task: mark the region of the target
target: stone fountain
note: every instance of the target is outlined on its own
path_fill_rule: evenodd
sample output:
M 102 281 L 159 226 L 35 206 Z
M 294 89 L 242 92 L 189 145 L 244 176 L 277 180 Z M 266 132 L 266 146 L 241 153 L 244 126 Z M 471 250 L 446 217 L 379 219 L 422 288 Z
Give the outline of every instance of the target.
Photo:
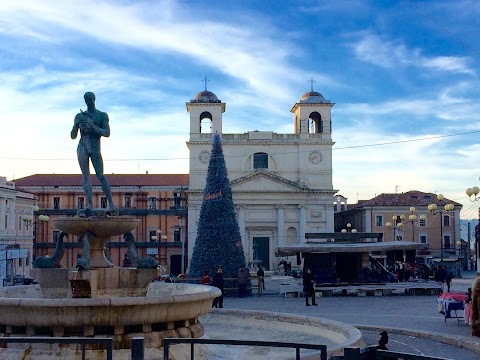
M 83 96 L 89 110 L 76 115 L 70 138 L 75 139 L 80 131 L 81 138 L 78 144 L 77 154 L 82 174 L 82 183 L 87 200 L 87 209 L 79 210 L 76 216 L 53 219 L 54 225 L 61 231 L 54 256 L 35 259 L 32 275 L 39 281 L 39 286 L 25 288 L 21 287 L 2 289 L 0 300 L 0 334 L 4 336 L 112 337 L 115 349 L 130 349 L 132 336 L 144 336 L 146 348 L 160 349 L 164 337 L 201 337 L 205 331 L 197 318 L 210 311 L 213 299 L 221 294 L 219 289 L 208 286 L 181 284 L 169 284 L 151 281 L 159 275 L 156 268 L 117 268 L 105 257 L 105 246 L 111 237 L 131 232 L 138 226 L 140 219 L 120 215 L 113 202 L 110 186 L 103 174 L 103 166 L 100 151 L 100 140 L 102 136 L 108 137 L 110 133 L 108 114 L 95 109 L 95 94 L 88 92 Z M 78 236 L 83 244 L 82 257 L 77 260 L 75 269 L 57 269 L 63 254 L 63 237 L 68 234 Z M 91 160 L 108 202 L 107 209 L 93 209 L 89 164 Z
M 120 268 L 112 265 L 104 255 L 105 242 L 111 237 L 133 230 L 138 224 L 138 219 L 121 216 L 118 217 L 81 217 L 59 218 L 53 223 L 63 232 L 83 237 L 84 253 L 77 263 L 87 267 L 73 270 L 61 269 L 34 269 L 39 283 L 38 291 L 31 290 L 22 297 L 18 297 L 13 288 L 0 299 L 0 331 L 6 336 L 58 336 L 113 337 L 115 349 L 129 349 L 133 336 L 140 336 L 145 338 L 146 347 L 160 349 L 164 337 L 201 337 L 205 331 L 197 318 L 210 311 L 213 298 L 220 295 L 220 290 L 212 287 L 192 284 L 171 284 L 151 281 L 158 275 L 157 269 Z M 68 270 L 68 280 L 63 286 L 71 285 L 71 295 L 63 298 L 48 298 L 42 294 L 42 283 L 49 284 L 55 273 L 62 273 Z M 57 289 L 62 286 L 57 279 Z
M 84 97 L 89 110 L 77 114 L 71 134 L 72 139 L 76 138 L 79 130 L 81 134 L 77 152 L 83 178 L 83 185 L 88 203 L 87 209 L 78 212 L 77 216 L 60 218 L 53 220 L 56 227 L 61 230 L 54 256 L 37 258 L 34 263 L 37 268 L 30 273 L 40 284 L 2 288 L 0 292 L 0 336 L 30 337 L 41 336 L 70 337 L 111 337 L 117 353 L 115 359 L 129 359 L 132 337 L 144 337 L 146 359 L 160 359 L 163 339 L 167 337 L 200 337 L 204 335 L 204 328 L 198 318 L 210 312 L 213 299 L 221 295 L 220 289 L 203 285 L 167 283 L 151 281 L 159 275 L 156 268 L 117 268 L 105 257 L 105 244 L 111 237 L 130 233 L 129 244 L 135 244 L 130 232 L 138 226 L 140 220 L 126 216 L 120 216 L 113 203 L 110 187 L 101 170 L 96 172 L 109 204 L 108 209 L 92 209 L 92 190 L 90 182 L 89 159 L 97 168 L 101 162 L 100 147 L 100 136 L 109 136 L 108 115 L 95 109 L 95 95 L 87 92 Z M 28 347 L 0 348 L 0 358 L 70 359 L 78 358 L 78 346 L 49 348 L 33 345 Z M 240 329 L 246 317 L 249 325 L 279 322 L 278 315 L 240 313 L 218 314 L 205 319 L 218 329 L 221 321 L 230 331 L 236 320 Z M 63 254 L 63 237 L 69 234 L 82 238 L 83 252 L 74 269 L 57 268 Z M 308 319 L 285 319 L 280 324 L 306 323 L 306 333 L 313 333 L 307 326 L 322 327 L 330 334 L 338 332 L 341 346 L 356 344 L 360 340 L 356 332 L 351 336 L 343 336 L 346 331 L 340 327 L 333 330 L 327 325 Z M 102 351 L 93 345 L 87 345 L 91 352 Z M 317 336 L 319 332 L 313 332 L 316 341 L 321 341 Z M 182 358 L 181 350 L 176 359 Z

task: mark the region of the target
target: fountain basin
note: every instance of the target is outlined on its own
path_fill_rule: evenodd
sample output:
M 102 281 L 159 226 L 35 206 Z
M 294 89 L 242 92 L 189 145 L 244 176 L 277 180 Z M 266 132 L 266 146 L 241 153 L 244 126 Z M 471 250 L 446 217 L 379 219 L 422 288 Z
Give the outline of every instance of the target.
M 282 341 L 307 344 L 320 344 L 327 345 L 328 357 L 343 355 L 343 349 L 348 346 L 364 347 L 365 343 L 360 331 L 351 325 L 318 317 L 261 311 L 221 309 L 213 309 L 210 313 L 203 315 L 200 319 L 205 329 L 205 337 L 212 339 L 225 339 L 271 341 L 277 342 Z M 195 345 L 195 359 L 214 360 L 228 359 L 232 360 L 255 359 L 259 358 L 281 360 L 295 360 L 295 350 L 291 348 L 259 347 L 215 345 Z M 176 360 L 190 360 L 190 345 L 174 345 L 171 351 Z M 320 359 L 319 351 L 302 349 L 301 354 L 301 359 Z
M 203 326 L 198 322 L 198 317 L 210 311 L 213 299 L 221 294 L 219 289 L 203 285 L 151 282 L 145 296 L 124 297 L 122 294 L 101 298 L 57 299 L 31 298 L 0 298 L 0 331 L 6 336 L 33 336 L 37 335 L 64 336 L 113 336 L 115 349 L 129 348 L 132 336 L 144 336 L 146 346 L 160 348 L 164 337 L 201 337 L 204 332 Z M 11 291 L 9 296 L 15 296 Z
M 140 219 L 126 216 L 98 217 L 79 217 L 66 217 L 54 219 L 53 222 L 57 228 L 69 234 L 80 236 L 89 230 L 95 237 L 102 238 L 109 238 L 113 236 L 120 235 L 130 231 L 136 228 L 140 222 Z
M 54 225 L 60 230 L 70 235 L 82 236 L 88 232 L 94 235 L 89 244 L 90 268 L 106 268 L 115 266 L 105 257 L 105 246 L 107 241 L 113 236 L 124 234 L 131 231 L 137 227 L 141 219 L 125 216 L 97 217 L 66 217 L 53 220 Z

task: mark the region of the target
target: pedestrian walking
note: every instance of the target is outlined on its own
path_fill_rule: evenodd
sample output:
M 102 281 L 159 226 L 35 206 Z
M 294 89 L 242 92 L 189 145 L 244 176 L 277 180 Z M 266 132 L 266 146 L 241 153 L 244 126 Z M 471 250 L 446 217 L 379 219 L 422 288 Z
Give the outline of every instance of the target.
M 221 267 L 217 268 L 217 272 L 213 277 L 211 285 L 221 290 L 221 296 L 217 297 L 213 300 L 212 307 L 218 308 L 223 308 L 223 304 L 224 286 L 224 281 Z
M 451 270 L 448 270 L 445 277 L 445 281 L 447 286 L 447 292 L 450 292 L 451 284 L 452 280 L 454 276 Z
M 248 281 L 248 275 L 243 266 L 241 266 L 237 274 L 237 278 L 239 289 L 239 297 L 241 298 L 245 297 L 246 293 L 246 288 Z
M 312 305 L 317 306 L 317 304 L 315 301 L 315 297 L 314 284 L 313 275 L 311 269 L 307 269 L 307 271 L 303 278 L 303 283 L 305 295 L 306 302 L 306 306 L 311 306 L 308 301 L 310 296 L 312 299 Z
M 446 271 L 444 267 L 445 266 L 439 265 L 436 273 L 436 277 L 435 281 L 438 281 L 444 284 L 446 279 Z
M 258 286 L 258 294 L 259 294 L 265 290 L 265 280 L 264 278 L 265 274 L 263 269 L 260 265 L 259 268 L 257 272 Z

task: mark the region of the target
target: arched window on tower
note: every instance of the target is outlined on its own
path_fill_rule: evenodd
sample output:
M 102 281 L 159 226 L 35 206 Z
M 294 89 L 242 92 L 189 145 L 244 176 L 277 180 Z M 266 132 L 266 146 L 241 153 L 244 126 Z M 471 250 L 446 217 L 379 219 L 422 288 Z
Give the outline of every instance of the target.
M 268 154 L 261 152 L 257 153 L 256 152 L 253 156 L 253 169 L 268 169 Z
M 319 133 L 323 133 L 323 126 L 321 116 L 318 112 L 312 112 L 309 116 L 309 124 L 308 129 L 309 133 L 315 134 Z
M 200 116 L 199 122 L 200 126 L 200 133 L 212 133 L 212 117 L 211 113 L 207 112 L 203 112 Z

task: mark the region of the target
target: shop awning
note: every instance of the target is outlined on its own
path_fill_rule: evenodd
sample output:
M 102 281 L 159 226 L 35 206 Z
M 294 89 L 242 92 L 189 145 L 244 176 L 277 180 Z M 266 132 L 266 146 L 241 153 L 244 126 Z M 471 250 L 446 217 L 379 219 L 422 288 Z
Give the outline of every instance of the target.
M 281 246 L 276 248 L 276 254 L 279 256 L 290 256 L 299 253 L 341 253 L 350 252 L 354 253 L 361 252 L 386 251 L 426 249 L 428 244 L 417 243 L 404 241 L 397 241 L 395 242 L 351 242 L 347 243 L 337 242 L 324 242 L 300 244 L 294 244 Z

